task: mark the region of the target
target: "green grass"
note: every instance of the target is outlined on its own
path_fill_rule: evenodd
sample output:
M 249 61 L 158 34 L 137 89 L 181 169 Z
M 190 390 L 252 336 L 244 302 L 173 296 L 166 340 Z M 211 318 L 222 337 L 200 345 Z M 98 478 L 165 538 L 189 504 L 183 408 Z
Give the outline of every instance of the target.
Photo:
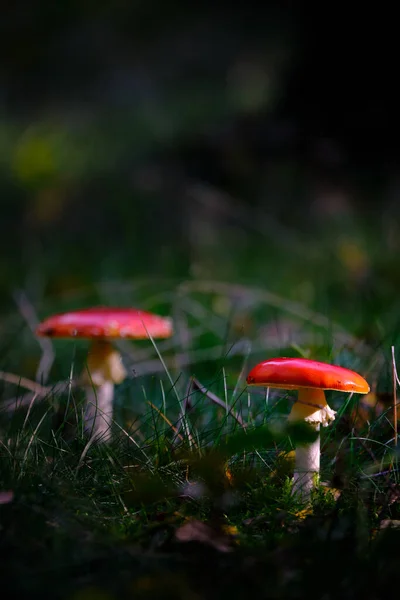
M 322 483 L 313 496 L 312 510 L 306 512 L 290 494 L 291 461 L 287 453 L 305 432 L 287 431 L 285 424 L 292 397 L 279 390 L 246 390 L 245 374 L 256 361 L 275 355 L 307 356 L 322 360 L 331 360 L 363 373 L 378 392 L 390 391 L 390 344 L 396 344 L 396 331 L 390 329 L 396 310 L 390 305 L 376 323 L 365 303 L 350 311 L 356 293 L 345 279 L 352 274 L 329 272 L 330 281 L 342 286 L 341 309 L 322 292 L 317 283 L 313 286 L 314 302 L 302 302 L 293 295 L 281 296 L 283 279 L 292 268 L 291 281 L 296 281 L 295 260 L 276 280 L 273 293 L 260 286 L 195 280 L 173 281 L 110 282 L 97 293 L 102 302 L 140 305 L 175 317 L 177 331 L 172 341 L 119 345 L 132 376 L 116 389 L 116 436 L 110 447 L 88 445 L 80 430 L 81 389 L 71 388 L 36 396 L 29 408 L 1 412 L 0 490 L 13 491 L 13 500 L 0 505 L 1 586 L 5 597 L 41 597 L 50 588 L 53 598 L 208 598 L 256 596 L 260 598 L 328 598 L 384 597 L 398 584 L 399 530 L 381 525 L 399 520 L 398 456 L 394 447 L 391 398 L 380 395 L 381 405 L 365 419 L 363 398 L 328 393 L 328 401 L 339 413 L 333 426 L 322 431 Z M 3 370 L 33 379 L 42 352 L 21 313 L 21 304 L 2 320 Z M 57 341 L 48 387 L 84 369 L 86 345 Z M 96 295 L 94 285 L 72 293 L 47 297 L 37 309 L 42 317 L 54 311 L 92 303 Z M 23 387 L 4 382 L 4 400 L 31 398 Z M 192 376 L 221 401 L 221 406 L 193 385 Z M 230 408 L 243 419 L 245 430 L 229 412 Z M 374 335 L 363 337 L 360 333 L 367 324 Z M 73 437 L 65 422 L 75 425 Z
M 8 254 L 0 266 L 0 400 L 0 499 L 0 598 L 43 597 L 50 589 L 53 598 L 186 598 L 190 599 L 256 596 L 260 598 L 378 598 L 388 596 L 398 583 L 400 530 L 383 526 L 400 520 L 398 451 L 394 445 L 391 346 L 399 350 L 398 271 L 398 228 L 394 213 L 380 206 L 368 213 L 350 209 L 339 214 L 302 215 L 296 207 L 281 219 L 270 212 L 228 199 L 229 215 L 218 215 L 216 235 L 204 240 L 180 229 L 174 216 L 164 228 L 160 189 L 144 190 L 108 173 L 102 185 L 80 181 L 76 192 L 57 180 L 48 199 L 40 183 L 28 193 L 6 178 L 4 212 L 11 222 L 0 221 Z M 174 317 L 175 337 L 161 342 L 117 343 L 130 376 L 115 390 L 115 441 L 108 447 L 88 445 L 81 431 L 82 390 L 68 383 L 85 368 L 87 343 L 38 340 L 33 333 L 36 320 L 57 312 L 97 304 L 136 306 Z M 322 431 L 322 485 L 316 491 L 308 513 L 290 494 L 291 462 L 289 453 L 302 433 L 284 429 L 293 396 L 282 391 L 247 389 L 244 380 L 251 367 L 265 358 L 285 355 L 331 361 L 364 374 L 376 395 L 377 407 L 366 405 L 364 398 L 328 392 L 328 402 L 338 413 L 335 423 Z M 287 164 L 281 175 L 277 165 L 275 186 L 293 186 L 295 167 Z M 208 188 L 200 189 L 199 206 L 206 206 Z M 259 191 L 269 184 L 262 176 L 254 185 Z M 215 225 L 212 213 L 202 235 Z M 298 195 L 306 194 L 310 181 L 304 181 Z M 59 212 L 48 209 L 52 202 L 59 203 Z M 20 230 L 14 225 L 21 220 L 29 224 Z

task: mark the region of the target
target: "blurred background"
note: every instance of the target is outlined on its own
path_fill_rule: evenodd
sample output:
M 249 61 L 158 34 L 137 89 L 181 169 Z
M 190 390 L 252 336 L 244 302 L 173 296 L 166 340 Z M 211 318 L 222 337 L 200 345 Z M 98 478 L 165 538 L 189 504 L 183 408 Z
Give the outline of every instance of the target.
M 188 284 L 199 291 L 218 294 L 208 304 L 191 297 L 189 315 L 224 338 L 226 322 L 231 322 L 234 341 L 244 333 L 270 340 L 275 353 L 292 335 L 298 345 L 299 326 L 286 315 L 330 329 L 325 323 L 336 322 L 376 347 L 396 340 L 399 236 L 399 132 L 398 51 L 392 14 L 365 8 L 356 15 L 332 3 L 310 9 L 290 1 L 230 3 L 141 0 L 89 1 L 12 0 L 4 3 L 0 24 L 0 301 L 3 366 L 32 374 L 41 351 L 32 334 L 34 319 L 54 311 L 102 303 L 140 306 L 164 313 L 182 314 L 171 301 L 181 301 Z M 273 294 L 263 299 L 266 309 L 258 321 L 254 308 L 255 289 Z M 21 342 L 29 342 L 38 355 L 21 358 Z M 216 283 L 229 282 L 230 287 L 217 290 Z M 328 321 L 318 321 L 313 311 L 319 311 Z

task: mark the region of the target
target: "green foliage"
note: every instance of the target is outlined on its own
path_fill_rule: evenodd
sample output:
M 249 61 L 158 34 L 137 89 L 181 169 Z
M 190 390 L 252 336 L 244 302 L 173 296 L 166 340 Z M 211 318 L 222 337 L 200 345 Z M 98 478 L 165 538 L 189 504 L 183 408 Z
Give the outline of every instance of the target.
M 237 431 L 235 434 L 229 435 L 220 441 L 219 449 L 227 458 L 239 453 L 269 448 L 282 443 L 289 437 L 294 445 L 299 445 L 311 443 L 317 439 L 318 433 L 310 426 L 306 423 L 285 423 L 278 425 L 264 425 L 254 428 Z

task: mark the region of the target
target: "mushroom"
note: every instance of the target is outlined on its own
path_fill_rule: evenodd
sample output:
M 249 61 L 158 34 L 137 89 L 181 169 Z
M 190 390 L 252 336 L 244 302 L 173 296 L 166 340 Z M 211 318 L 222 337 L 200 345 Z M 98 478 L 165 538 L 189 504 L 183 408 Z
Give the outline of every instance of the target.
M 275 388 L 298 390 L 298 397 L 292 408 L 288 418 L 290 422 L 306 421 L 319 432 L 321 425 L 325 427 L 335 420 L 335 412 L 327 404 L 324 390 L 329 390 L 365 394 L 369 392 L 370 388 L 366 380 L 357 373 L 346 368 L 308 359 L 279 357 L 262 362 L 253 368 L 248 375 L 247 384 L 251 386 L 263 386 Z M 298 494 L 300 499 L 307 501 L 310 499 L 311 491 L 318 480 L 320 468 L 320 435 L 315 442 L 296 448 L 296 453 L 293 484 L 293 493 Z
M 86 390 L 86 400 L 84 416 L 85 431 L 98 440 L 109 441 L 111 437 L 111 425 L 113 413 L 113 406 L 114 384 L 120 384 L 127 376 L 120 353 L 113 347 L 109 340 L 118 339 L 146 339 L 150 337 L 159 338 L 168 338 L 173 334 L 172 320 L 141 310 L 129 308 L 96 307 L 53 315 L 41 323 L 36 330 L 37 336 L 46 336 L 54 338 L 82 338 L 92 340 L 87 360 L 87 368 L 81 375 L 80 380 Z

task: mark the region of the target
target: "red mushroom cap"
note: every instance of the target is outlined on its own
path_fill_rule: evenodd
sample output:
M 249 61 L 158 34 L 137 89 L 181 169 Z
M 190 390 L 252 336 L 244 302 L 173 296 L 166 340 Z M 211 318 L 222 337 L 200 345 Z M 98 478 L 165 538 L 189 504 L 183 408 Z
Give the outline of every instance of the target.
M 97 307 L 68 312 L 54 315 L 42 322 L 36 330 L 37 335 L 61 338 L 118 338 L 147 339 L 150 335 L 155 338 L 166 338 L 171 336 L 173 331 L 171 318 L 162 317 L 142 310 L 126 308 Z
M 370 391 L 369 385 L 365 379 L 357 373 L 346 368 L 303 358 L 282 358 L 270 359 L 259 364 L 251 370 L 247 378 L 248 385 L 255 385 L 287 389 L 312 388 L 350 392 L 365 394 Z

